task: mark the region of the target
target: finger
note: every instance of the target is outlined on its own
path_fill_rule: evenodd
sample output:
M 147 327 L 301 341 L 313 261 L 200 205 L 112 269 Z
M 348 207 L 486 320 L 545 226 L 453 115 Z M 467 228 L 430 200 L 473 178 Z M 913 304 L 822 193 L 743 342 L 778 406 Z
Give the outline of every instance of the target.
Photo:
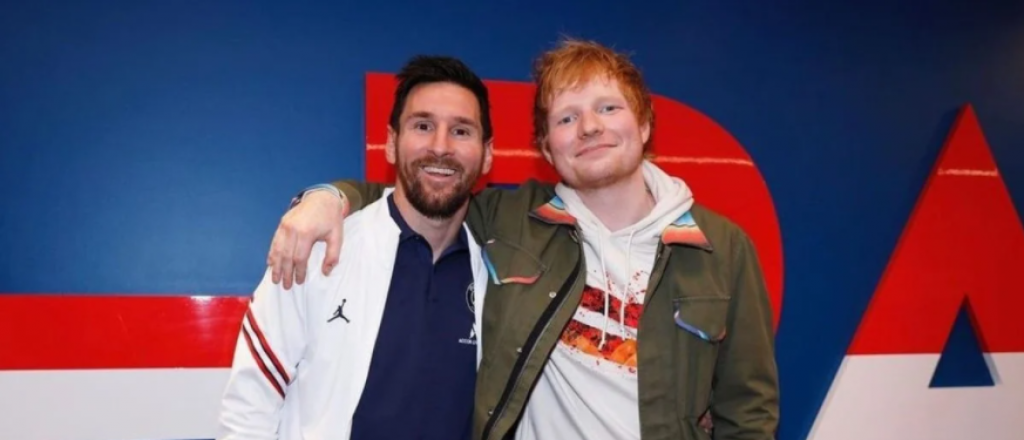
M 290 234 L 288 242 L 290 246 L 283 248 L 279 263 L 280 267 L 282 287 L 286 290 L 291 289 L 293 284 L 293 260 L 292 256 L 294 249 L 294 234 Z
M 710 416 L 710 412 L 706 412 L 699 418 L 699 426 L 707 432 L 710 432 L 713 428 L 713 424 Z
M 280 283 L 282 278 L 281 264 L 285 253 L 285 243 L 289 242 L 289 230 L 279 226 L 273 238 L 270 251 L 268 255 L 268 264 L 271 269 L 273 283 L 276 284 Z
M 300 235 L 297 237 L 295 250 L 292 258 L 294 267 L 296 284 L 302 285 L 305 281 L 309 257 L 313 244 L 312 237 Z
M 307 266 L 299 261 L 296 261 L 293 266 L 294 267 L 295 285 L 301 285 L 305 282 Z
M 327 238 L 327 246 L 326 253 L 322 268 L 322 271 L 325 276 L 329 276 L 331 272 L 338 262 L 340 257 L 340 252 L 343 239 L 343 223 L 339 222 L 337 227 L 332 229 Z

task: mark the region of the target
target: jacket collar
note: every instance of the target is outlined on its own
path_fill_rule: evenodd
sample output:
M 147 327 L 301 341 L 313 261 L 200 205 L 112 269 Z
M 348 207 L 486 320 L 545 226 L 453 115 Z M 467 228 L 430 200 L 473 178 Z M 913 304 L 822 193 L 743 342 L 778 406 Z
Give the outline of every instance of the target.
M 567 212 L 565 208 L 564 203 L 560 197 L 555 195 L 552 199 L 531 211 L 529 215 L 542 221 L 550 224 L 576 226 L 577 222 L 576 218 Z
M 666 245 L 675 244 L 693 246 L 710 252 L 714 249 L 706 236 L 693 218 L 691 211 L 687 211 L 662 231 L 662 242 Z M 544 222 L 555 225 L 577 226 L 577 219 L 567 212 L 563 202 L 560 197 L 556 195 L 552 199 L 531 211 L 530 216 Z
M 662 235 L 662 240 L 665 245 L 676 244 L 692 246 L 711 252 L 713 248 L 707 237 L 693 218 L 691 208 L 663 230 Z

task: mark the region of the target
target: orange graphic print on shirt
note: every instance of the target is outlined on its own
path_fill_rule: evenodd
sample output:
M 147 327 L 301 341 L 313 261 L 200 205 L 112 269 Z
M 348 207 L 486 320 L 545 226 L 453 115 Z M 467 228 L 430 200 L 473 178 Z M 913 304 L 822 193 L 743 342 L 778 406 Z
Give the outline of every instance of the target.
M 637 344 L 636 335 L 638 324 L 643 308 L 642 300 L 638 301 L 636 296 L 630 296 L 625 305 L 625 309 L 620 324 L 620 314 L 624 302 L 614 295 L 609 295 L 607 319 L 605 316 L 605 291 L 588 285 L 583 290 L 581 303 L 574 318 L 570 321 L 561 336 L 561 342 L 583 353 L 627 368 L 634 374 L 637 363 Z M 605 345 L 601 347 L 602 334 L 606 324 Z

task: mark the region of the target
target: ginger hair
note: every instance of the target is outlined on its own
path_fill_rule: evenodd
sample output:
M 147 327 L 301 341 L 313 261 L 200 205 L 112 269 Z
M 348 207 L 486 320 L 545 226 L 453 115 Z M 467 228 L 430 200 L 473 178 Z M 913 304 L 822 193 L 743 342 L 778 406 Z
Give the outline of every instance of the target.
M 653 134 L 654 118 L 652 98 L 638 67 L 630 61 L 626 55 L 596 42 L 572 39 L 564 39 L 557 47 L 544 53 L 534 62 L 533 77 L 536 84 L 533 113 L 534 133 L 534 142 L 536 147 L 543 149 L 549 132 L 548 115 L 553 100 L 561 92 L 579 87 L 596 78 L 605 78 L 616 81 L 630 108 L 637 118 L 640 125 L 649 123 Z M 650 146 L 649 141 L 644 148 L 646 153 Z

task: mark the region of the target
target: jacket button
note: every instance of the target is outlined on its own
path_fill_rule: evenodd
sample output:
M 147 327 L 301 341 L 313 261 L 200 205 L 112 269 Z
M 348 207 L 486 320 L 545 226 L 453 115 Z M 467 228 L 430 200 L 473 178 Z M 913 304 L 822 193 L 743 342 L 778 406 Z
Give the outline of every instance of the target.
M 492 410 L 488 410 L 488 416 L 492 416 L 494 411 L 493 412 L 493 408 Z
M 557 294 L 556 292 L 552 291 L 550 292 L 549 293 L 549 298 L 555 298 Z
M 522 347 L 517 347 L 516 350 L 516 352 L 521 354 L 522 352 Z

